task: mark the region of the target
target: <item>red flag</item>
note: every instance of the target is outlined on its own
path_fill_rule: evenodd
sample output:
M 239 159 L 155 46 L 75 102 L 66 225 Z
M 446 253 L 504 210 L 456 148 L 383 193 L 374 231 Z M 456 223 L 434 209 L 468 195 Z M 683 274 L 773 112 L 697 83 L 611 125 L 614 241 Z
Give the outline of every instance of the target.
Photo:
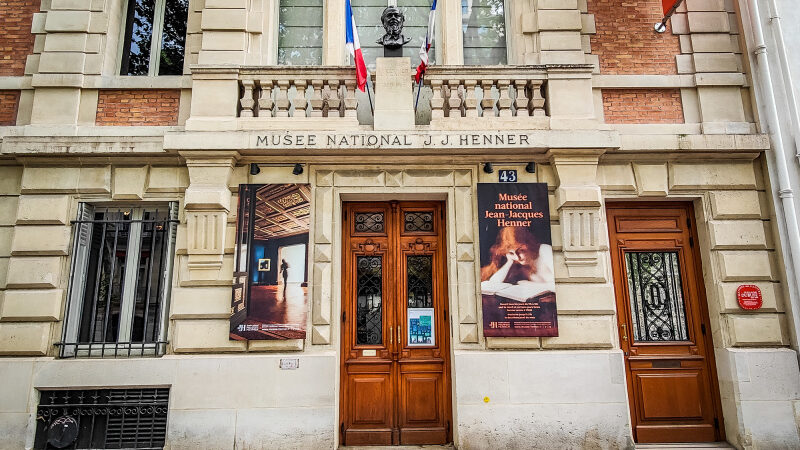
M 669 11 L 677 1 L 678 0 L 661 0 L 662 2 L 663 13 L 665 17 L 667 15 Z

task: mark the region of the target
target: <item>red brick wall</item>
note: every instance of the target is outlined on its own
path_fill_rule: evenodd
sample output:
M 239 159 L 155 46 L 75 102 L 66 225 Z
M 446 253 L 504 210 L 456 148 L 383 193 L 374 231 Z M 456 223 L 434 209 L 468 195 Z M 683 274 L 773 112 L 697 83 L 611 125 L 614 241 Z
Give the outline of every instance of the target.
M 602 91 L 603 104 L 606 123 L 622 124 L 626 123 L 633 124 L 649 124 L 684 123 L 682 104 L 679 89 L 616 89 Z
M 31 32 L 31 28 L 33 13 L 40 11 L 40 0 L 0 0 L 0 76 L 23 76 L 27 56 L 32 53 L 35 37 Z
M 180 99 L 180 90 L 152 89 L 148 90 L 100 90 L 99 93 L 96 117 L 96 125 L 105 126 L 164 126 L 177 125 Z
M 20 91 L 12 90 L 0 90 L 0 126 L 13 126 L 16 124 L 18 105 L 20 95 Z
M 595 15 L 596 34 L 590 37 L 592 53 L 599 56 L 601 74 L 677 74 L 675 55 L 680 54 L 679 37 L 672 34 L 670 23 L 665 32 L 660 34 L 654 31 L 654 24 L 662 19 L 662 9 L 661 0 L 588 0 L 588 12 Z

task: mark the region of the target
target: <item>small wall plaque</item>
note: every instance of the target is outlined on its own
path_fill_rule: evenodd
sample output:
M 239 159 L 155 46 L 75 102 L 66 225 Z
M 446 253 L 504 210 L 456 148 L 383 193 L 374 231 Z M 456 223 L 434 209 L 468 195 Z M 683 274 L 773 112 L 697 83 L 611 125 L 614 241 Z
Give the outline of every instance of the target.
M 299 368 L 299 358 L 280 358 L 280 370 L 295 370 Z

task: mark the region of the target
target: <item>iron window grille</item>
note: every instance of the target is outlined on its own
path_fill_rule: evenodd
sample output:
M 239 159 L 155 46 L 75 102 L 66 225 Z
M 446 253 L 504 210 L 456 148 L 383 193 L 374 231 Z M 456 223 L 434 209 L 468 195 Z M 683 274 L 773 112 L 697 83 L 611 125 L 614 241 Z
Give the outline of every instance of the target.
M 169 388 L 146 388 L 140 389 L 44 390 L 40 391 L 40 402 L 37 409 L 34 449 L 161 449 L 165 446 L 169 392 Z
M 120 75 L 142 75 L 146 76 L 169 75 L 182 75 L 184 71 L 184 64 L 189 0 L 126 0 L 124 10 L 125 25 L 120 42 L 121 50 Z
M 166 327 L 178 214 L 177 201 L 167 205 L 132 208 L 98 207 L 84 203 L 79 204 L 78 219 L 73 221 L 74 235 L 67 312 L 62 341 L 56 345 L 60 347 L 60 357 L 100 357 L 160 356 L 166 352 Z

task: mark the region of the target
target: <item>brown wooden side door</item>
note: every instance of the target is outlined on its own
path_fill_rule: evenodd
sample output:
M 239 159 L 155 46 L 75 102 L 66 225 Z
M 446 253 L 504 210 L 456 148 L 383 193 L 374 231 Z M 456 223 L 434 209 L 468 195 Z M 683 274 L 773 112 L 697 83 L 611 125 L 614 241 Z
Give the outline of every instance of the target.
M 707 309 L 691 204 L 657 203 L 611 204 L 607 208 L 611 251 L 621 347 L 625 355 L 629 397 L 634 438 L 638 443 L 660 443 L 718 441 L 724 439 L 720 402 Z
M 346 445 L 385 445 L 438 444 L 451 442 L 451 404 L 449 364 L 449 331 L 447 317 L 443 205 L 436 202 L 369 202 L 343 204 L 344 232 L 343 265 L 341 428 L 342 443 Z

